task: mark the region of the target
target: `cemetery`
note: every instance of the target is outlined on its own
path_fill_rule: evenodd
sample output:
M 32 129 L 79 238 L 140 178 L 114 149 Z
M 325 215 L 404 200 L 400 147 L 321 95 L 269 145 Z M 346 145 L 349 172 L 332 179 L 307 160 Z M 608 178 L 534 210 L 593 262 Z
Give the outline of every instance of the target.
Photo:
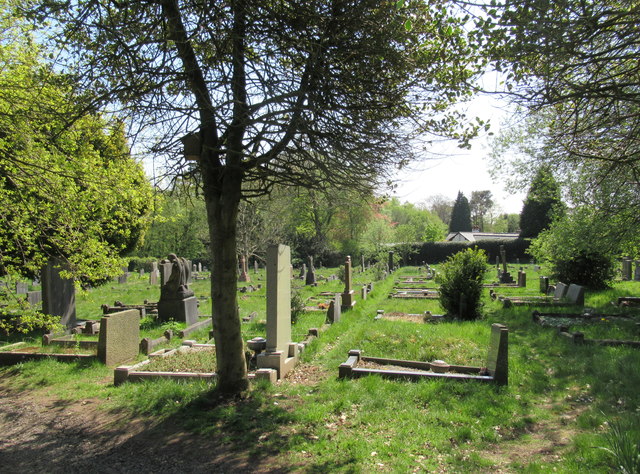
M 640 10 L 634 2 L 422 2 L 418 1 L 252 2 L 56 2 L 13 0 L 0 3 L 0 415 L 0 468 L 2 472 L 279 473 L 467 472 L 494 473 L 640 473 L 640 236 L 638 61 Z
M 459 391 L 469 394 L 459 402 L 425 398 L 431 405 L 449 409 L 468 396 L 495 401 L 524 417 L 549 417 L 518 404 L 509 393 L 521 393 L 530 399 L 535 394 L 521 388 L 535 382 L 535 365 L 523 371 L 526 355 L 520 348 L 551 344 L 545 335 L 555 335 L 557 356 L 543 359 L 557 370 L 569 359 L 592 365 L 597 354 L 588 355 L 585 351 L 637 350 L 640 340 L 634 307 L 617 307 L 617 295 L 632 290 L 633 282 L 621 282 L 622 288 L 608 294 L 606 303 L 595 305 L 592 293 L 585 293 L 584 309 L 580 305 L 532 311 L 528 306 L 505 308 L 500 300 L 491 298 L 495 274 L 488 270 L 483 281 L 484 320 L 463 324 L 445 315 L 438 299 L 394 299 L 386 296 L 408 281 L 424 280 L 423 286 L 437 287 L 437 280 L 425 280 L 423 267 L 404 267 L 402 279 L 392 273 L 377 281 L 371 271 L 352 272 L 351 288 L 371 289 L 363 300 L 361 291 L 351 293 L 356 304 L 345 309 L 341 298 L 348 290 L 344 282 L 329 277 L 340 272 L 340 268 L 315 268 L 320 285 L 304 285 L 295 271 L 292 279 L 289 263 L 274 269 L 285 289 L 269 287 L 269 264 L 250 277 L 262 287 L 254 292 L 240 293 L 240 314 L 248 320 L 242 324 L 252 387 L 269 400 L 284 402 L 283 393 L 293 394 L 297 387 L 307 385 L 311 366 L 323 376 L 311 382 L 316 391 L 329 382 L 334 398 L 350 384 L 350 390 L 356 390 L 365 405 L 375 413 L 376 390 L 397 391 L 400 398 L 410 397 L 412 383 L 420 393 Z M 188 387 L 196 393 L 216 385 L 216 360 L 210 316 L 199 316 L 200 321 L 188 328 L 186 321 L 153 322 L 156 309 L 152 302 L 160 296 L 159 284 L 151 289 L 148 278 L 134 272 L 125 283 L 92 289 L 75 295 L 77 331 L 44 337 L 39 348 L 20 342 L 4 346 L 0 352 L 0 363 L 18 363 L 2 357 L 19 357 L 20 352 L 40 353 L 45 358 L 57 357 L 60 362 L 48 362 L 76 368 L 74 372 L 91 381 L 91 370 L 111 379 L 110 384 L 128 398 L 131 386 L 145 386 L 148 393 L 157 383 Z M 269 295 L 281 296 L 298 291 L 306 301 L 329 301 L 328 307 L 317 311 L 307 307 L 290 327 L 270 326 L 269 311 L 277 312 L 290 297 L 269 310 Z M 545 269 L 524 265 L 531 277 L 526 287 L 508 287 L 509 298 L 528 298 L 539 294 L 538 277 Z M 518 419 L 494 413 L 477 427 L 479 437 L 491 423 L 501 423 L 503 433 L 518 426 Z M 200 302 L 199 315 L 209 313 L 208 282 L 197 280 L 188 285 Z M 130 314 L 126 336 L 107 326 L 109 319 Z M 110 353 L 111 342 L 104 340 L 112 331 L 121 342 L 116 349 L 118 361 Z M 476 386 L 509 386 L 504 394 L 493 389 L 473 389 L 477 382 L 485 382 Z M 333 428 L 317 428 L 319 437 L 331 433 Z M 287 260 L 286 251 L 276 248 L 275 255 Z M 341 337 L 362 331 L 361 335 L 339 342 Z M 46 363 L 24 359 L 21 365 Z M 495 436 L 489 446 L 499 446 L 500 438 Z M 101 301 L 116 301 L 113 307 Z M 129 340 L 129 348 L 124 347 L 123 339 Z M 301 415 L 308 411 L 300 405 Z

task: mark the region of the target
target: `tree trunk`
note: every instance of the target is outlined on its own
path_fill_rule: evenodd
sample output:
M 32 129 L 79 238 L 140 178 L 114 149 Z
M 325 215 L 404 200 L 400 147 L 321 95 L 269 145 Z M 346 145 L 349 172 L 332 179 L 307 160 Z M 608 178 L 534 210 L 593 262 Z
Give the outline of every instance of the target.
M 205 178 L 204 195 L 207 207 L 209 231 L 211 240 L 212 268 L 211 294 L 212 300 L 214 337 L 216 345 L 217 371 L 218 376 L 217 389 L 220 393 L 231 395 L 239 393 L 249 388 L 237 299 L 237 270 L 238 266 L 236 248 L 238 206 L 240 202 L 242 179 L 242 171 L 228 169 L 221 173 L 204 167 L 203 172 Z

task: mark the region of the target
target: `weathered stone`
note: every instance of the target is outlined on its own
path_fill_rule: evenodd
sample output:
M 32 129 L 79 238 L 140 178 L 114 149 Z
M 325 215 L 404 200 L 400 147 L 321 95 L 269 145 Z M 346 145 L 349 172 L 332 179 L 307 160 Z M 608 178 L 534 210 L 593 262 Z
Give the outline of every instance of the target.
M 100 330 L 98 344 L 98 358 L 107 365 L 112 366 L 135 358 L 139 351 L 139 312 L 135 310 L 127 310 L 119 313 L 115 313 L 102 317 L 100 323 Z
M 347 309 L 353 307 L 356 303 L 354 296 L 355 292 L 352 288 L 352 279 L 351 260 L 350 256 L 346 256 L 345 265 L 344 267 L 345 271 L 345 286 L 344 290 L 342 294 L 342 308 Z
M 508 385 L 508 329 L 504 325 L 492 323 L 491 336 L 487 361 L 487 370 L 494 380 L 498 385 Z
M 549 278 L 545 276 L 540 276 L 539 279 L 539 288 L 541 293 L 547 294 L 549 287 Z
M 74 281 L 70 279 L 63 279 L 60 274 L 62 263 L 57 260 L 52 260 L 42 269 L 42 300 L 44 313 L 61 317 L 60 324 L 68 328 L 74 326 L 76 322 L 75 293 Z
M 341 307 L 342 309 L 341 295 L 338 293 L 330 303 L 327 313 L 327 322 L 331 324 L 339 322 L 341 318 Z
M 28 284 L 24 282 L 18 281 L 16 284 L 15 290 L 16 294 L 27 294 L 29 288 Z
M 567 293 L 568 287 L 567 285 L 561 282 L 558 282 L 555 287 L 555 291 L 554 292 L 553 297 L 557 299 L 561 299 L 565 297 L 566 293 Z
M 585 292 L 583 287 L 579 285 L 574 284 L 570 284 L 567 291 L 566 296 L 567 299 L 570 303 L 581 306 L 584 306 L 584 296 Z
M 42 300 L 42 291 L 28 291 L 25 296 L 26 300 L 30 306 L 37 306 L 41 304 Z
M 186 322 L 187 326 L 194 324 L 198 321 L 198 302 L 195 296 L 182 299 L 161 299 L 158 303 L 158 319 L 161 321 L 166 321 L 170 320 Z
M 305 283 L 307 285 L 313 285 L 316 283 L 316 279 L 315 270 L 313 262 L 313 258 L 312 256 L 308 256 L 308 262 L 307 266 L 308 268 L 306 276 Z

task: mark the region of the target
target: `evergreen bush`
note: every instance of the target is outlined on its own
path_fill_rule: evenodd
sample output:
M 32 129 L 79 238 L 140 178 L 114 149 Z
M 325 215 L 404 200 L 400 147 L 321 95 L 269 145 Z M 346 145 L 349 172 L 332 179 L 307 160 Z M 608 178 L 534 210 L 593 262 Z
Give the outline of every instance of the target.
M 477 319 L 480 315 L 480 304 L 483 278 L 487 269 L 486 264 L 487 260 L 485 252 L 481 249 L 469 248 L 453 255 L 442 265 L 436 279 L 440 284 L 440 302 L 448 315 L 457 317 L 464 320 L 470 320 Z

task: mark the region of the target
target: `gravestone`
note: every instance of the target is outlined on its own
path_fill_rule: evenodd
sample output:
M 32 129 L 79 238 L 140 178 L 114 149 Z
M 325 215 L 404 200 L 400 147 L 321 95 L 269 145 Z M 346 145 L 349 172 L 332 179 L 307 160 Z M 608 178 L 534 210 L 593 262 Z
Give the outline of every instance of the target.
M 98 345 L 98 357 L 100 361 L 109 366 L 117 365 L 121 363 L 135 358 L 138 354 L 139 350 L 140 336 L 139 332 L 140 318 L 138 310 L 133 309 L 110 314 L 102 317 L 100 321 L 100 327 Z
M 327 313 L 327 322 L 331 324 L 339 322 L 341 318 L 342 299 L 340 294 L 336 294 L 333 300 L 331 300 Z
M 496 323 L 492 324 L 489 348 L 487 359 L 487 370 L 494 380 L 498 385 L 508 385 L 508 330 L 506 326 Z
M 258 259 L 254 259 L 254 274 L 257 274 L 259 269 Z
M 303 263 L 300 271 L 299 278 L 302 280 L 306 280 L 306 264 Z
M 539 278 L 539 282 L 540 286 L 539 288 L 541 293 L 547 294 L 547 293 L 549 289 L 549 278 L 545 276 L 540 276 Z
M 526 288 L 526 273 L 524 270 L 520 270 L 518 273 L 518 287 L 521 287 Z
M 364 253 L 361 257 L 361 272 L 363 272 L 363 274 L 366 270 L 365 260 Z
M 192 273 L 196 273 L 198 270 L 197 271 L 197 266 L 196 264 L 192 264 Z
M 567 285 L 559 281 L 556 285 L 555 290 L 553 296 L 556 299 L 560 299 L 565 297 L 568 289 Z
M 53 259 L 42 270 L 41 278 L 42 282 L 42 293 L 43 313 L 51 315 L 60 316 L 60 324 L 68 328 L 74 326 L 76 321 L 75 294 L 75 289 L 73 280 L 69 279 L 63 279 L 60 275 L 62 265 L 61 261 Z
M 16 286 L 15 290 L 16 294 L 26 294 L 28 291 L 28 284 L 24 282 L 18 281 L 17 283 L 16 281 Z
M 29 305 L 33 307 L 41 304 L 42 300 L 42 291 L 28 291 L 25 296 L 26 300 Z
M 581 306 L 584 306 L 584 289 L 582 286 L 574 284 L 570 284 L 567 290 L 566 298 L 570 303 Z
M 342 296 L 342 309 L 348 309 L 354 306 L 356 303 L 354 296 L 355 292 L 352 288 L 352 277 L 351 260 L 350 256 L 346 256 L 345 265 L 344 267 L 345 271 L 345 286 L 344 291 L 341 296 Z
M 251 282 L 250 277 L 248 273 L 247 261 L 244 255 L 242 255 L 240 259 L 240 266 L 241 270 L 240 272 L 239 281 L 244 282 Z
M 120 284 L 124 284 L 127 282 L 128 274 L 128 268 L 126 267 L 122 267 L 122 271 L 123 271 L 122 275 L 118 276 L 118 283 Z
M 171 275 L 172 269 L 172 263 L 167 260 L 163 260 L 159 263 L 160 283 L 161 287 L 165 285 L 165 284 L 169 279 Z
M 140 269 L 139 271 L 139 275 L 140 277 L 144 277 L 145 273 L 145 270 L 144 269 Z
M 198 272 L 202 272 L 203 271 L 202 268 L 202 263 L 200 262 L 196 265 L 198 265 Z
M 632 262 L 630 259 L 626 258 L 622 260 L 622 278 L 624 281 L 628 281 L 632 279 Z
M 367 299 L 368 291 L 368 284 L 367 286 L 366 284 L 362 286 L 361 291 L 361 298 L 363 301 Z
M 267 250 L 267 299 L 266 350 L 256 357 L 258 368 L 269 368 L 278 370 L 278 378 L 282 378 L 294 367 L 298 352 L 298 346 L 291 342 L 291 297 L 290 264 L 291 253 L 290 247 L 283 245 L 271 245 Z
M 169 254 L 168 263 L 163 263 L 161 266 L 171 265 L 171 271 L 168 279 L 163 282 L 160 299 L 158 303 L 158 318 L 161 322 L 170 320 L 187 322 L 187 326 L 194 324 L 198 321 L 198 304 L 193 292 L 189 287 L 191 265 L 186 259 L 178 257 L 174 254 Z
M 393 272 L 394 270 L 394 251 L 389 251 L 388 254 L 388 264 L 389 272 Z
M 158 283 L 160 272 L 158 269 L 154 269 L 156 270 L 152 270 L 149 275 L 149 284 L 154 286 L 157 285 L 158 285 Z
M 634 280 L 636 281 L 640 281 L 640 261 L 635 261 Z
M 499 278 L 500 283 L 509 284 L 515 283 L 513 278 L 508 271 L 506 256 L 506 253 L 504 245 L 500 245 L 500 254 L 503 268 Z
M 306 276 L 305 283 L 307 285 L 314 285 L 316 282 L 315 269 L 313 263 L 313 258 L 312 256 L 308 256 L 308 268 Z

